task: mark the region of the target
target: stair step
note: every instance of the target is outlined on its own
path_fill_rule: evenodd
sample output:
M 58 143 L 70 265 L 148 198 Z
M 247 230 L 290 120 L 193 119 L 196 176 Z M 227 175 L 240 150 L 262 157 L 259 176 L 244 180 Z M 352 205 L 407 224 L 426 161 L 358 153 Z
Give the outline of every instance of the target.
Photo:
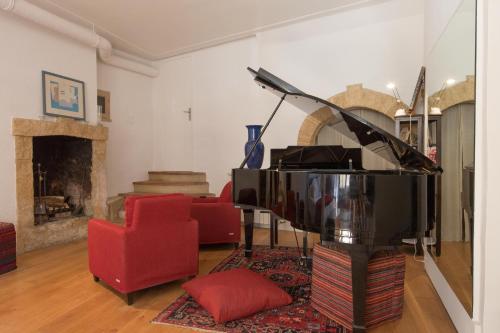
M 188 194 L 197 193 L 209 193 L 209 186 L 208 182 L 172 182 L 156 180 L 149 180 L 147 181 L 141 181 L 132 183 L 134 187 L 134 192 L 164 193 L 184 193 Z
M 157 195 L 160 193 L 144 192 L 128 192 L 126 193 L 120 193 L 119 196 L 124 196 L 122 197 L 131 196 L 144 196 L 153 195 Z M 213 193 L 184 193 L 187 195 L 194 197 L 212 197 L 216 195 Z
M 206 174 L 203 172 L 181 171 L 149 171 L 149 180 L 156 181 L 184 182 L 206 182 Z
M 205 172 L 186 171 L 149 171 L 149 173 L 162 174 L 180 175 L 182 175 L 205 174 Z

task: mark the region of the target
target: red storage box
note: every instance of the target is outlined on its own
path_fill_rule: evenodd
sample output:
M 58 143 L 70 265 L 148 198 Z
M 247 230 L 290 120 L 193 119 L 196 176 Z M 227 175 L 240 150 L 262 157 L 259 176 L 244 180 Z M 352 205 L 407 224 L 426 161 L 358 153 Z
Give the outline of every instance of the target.
M 16 234 L 15 230 L 14 225 L 10 223 L 0 222 L 0 274 L 5 273 L 14 269 L 17 268 L 16 263 Z
M 353 307 L 351 261 L 349 254 L 344 251 L 330 249 L 317 244 L 314 246 L 311 301 L 312 307 L 322 314 L 348 328 L 352 328 L 353 322 Z M 405 255 L 396 250 L 384 250 L 374 254 L 370 260 L 368 266 L 367 288 L 365 310 L 365 326 L 369 328 L 384 323 L 384 322 L 401 318 L 403 308 L 405 261 Z

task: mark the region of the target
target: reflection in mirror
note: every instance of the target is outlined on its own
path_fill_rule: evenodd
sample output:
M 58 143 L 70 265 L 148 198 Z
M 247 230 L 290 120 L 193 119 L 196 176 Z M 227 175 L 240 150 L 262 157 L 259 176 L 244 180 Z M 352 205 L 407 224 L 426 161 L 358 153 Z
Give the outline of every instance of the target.
M 328 124 L 326 124 L 318 133 L 316 141 L 316 145 L 341 145 L 345 148 L 362 148 L 362 154 L 363 168 L 370 170 L 375 170 L 394 169 L 395 167 L 392 163 L 380 158 L 378 155 L 356 143 L 340 133 Z M 362 108 L 355 108 L 347 110 L 357 115 L 391 134 L 394 134 L 394 120 L 383 113 L 373 110 Z
M 473 211 L 474 141 L 475 100 L 474 96 L 475 52 L 475 0 L 463 0 L 459 8 L 448 24 L 446 29 L 429 56 L 427 62 L 427 78 L 426 87 L 429 98 L 429 130 L 428 151 L 445 170 L 441 177 L 437 201 L 438 216 L 440 215 L 440 226 L 432 236 L 439 241 L 428 248 L 441 272 L 468 313 L 472 316 L 472 238 L 474 230 Z

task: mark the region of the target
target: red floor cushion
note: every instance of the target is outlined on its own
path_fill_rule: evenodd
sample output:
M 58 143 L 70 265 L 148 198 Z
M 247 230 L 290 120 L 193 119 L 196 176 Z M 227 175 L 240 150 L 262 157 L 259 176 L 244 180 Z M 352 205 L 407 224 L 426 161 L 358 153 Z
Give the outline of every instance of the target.
M 216 322 L 220 323 L 245 317 L 258 312 L 290 304 L 292 301 L 292 297 L 275 284 L 264 277 L 245 268 L 240 268 L 211 274 L 197 278 L 183 284 L 182 288 L 190 295 L 211 314 Z

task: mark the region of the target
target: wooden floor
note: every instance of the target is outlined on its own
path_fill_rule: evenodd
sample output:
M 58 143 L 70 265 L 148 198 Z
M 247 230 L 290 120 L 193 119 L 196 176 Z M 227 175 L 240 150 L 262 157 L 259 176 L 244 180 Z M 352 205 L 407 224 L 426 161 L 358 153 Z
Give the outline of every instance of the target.
M 184 293 L 180 287 L 182 281 L 170 283 L 139 292 L 132 306 L 127 306 L 119 296 L 101 283 L 95 283 L 87 267 L 87 255 L 86 240 L 27 253 L 18 257 L 18 269 L 0 276 L 0 332 L 18 333 L 41 332 L 51 333 L 68 332 L 74 333 L 83 332 L 131 332 L 135 333 L 148 332 L 192 332 L 191 330 L 149 323 L 153 318 L 177 297 Z M 380 333 L 402 332 L 406 333 L 417 332 L 456 332 L 424 269 L 422 262 L 415 262 L 410 254 L 407 258 L 405 285 L 405 300 L 403 318 L 369 331 Z M 200 250 L 200 274 L 206 274 L 219 262 L 232 252 L 232 246 L 217 246 Z M 280 245 L 295 246 L 293 233 L 280 230 Z M 255 244 L 268 244 L 268 231 L 264 229 L 257 229 L 255 235 Z
M 433 257 L 439 269 L 470 316 L 472 316 L 472 303 L 473 305 L 472 284 L 473 284 L 471 270 L 471 242 L 451 241 L 443 241 L 441 244 L 441 257 Z

